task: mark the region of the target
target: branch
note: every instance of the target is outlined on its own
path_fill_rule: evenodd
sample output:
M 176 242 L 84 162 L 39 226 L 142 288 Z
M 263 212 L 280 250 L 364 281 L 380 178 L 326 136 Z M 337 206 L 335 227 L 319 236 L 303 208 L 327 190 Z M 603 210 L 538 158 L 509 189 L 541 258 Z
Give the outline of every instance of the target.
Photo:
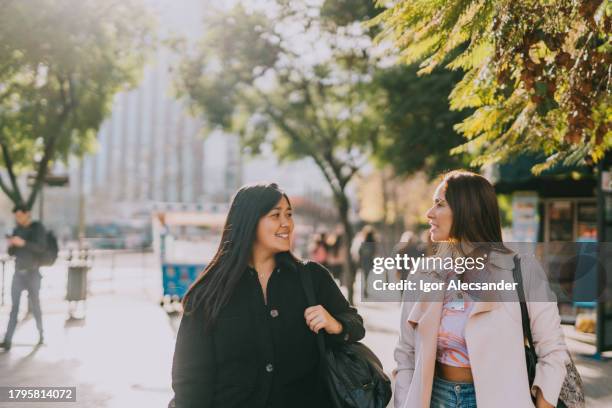
M 333 153 L 329 150 L 334 146 L 326 146 L 328 149 L 326 153 L 321 156 L 317 153 L 318 147 L 312 146 L 310 142 L 318 139 L 311 128 L 311 139 L 302 136 L 298 131 L 294 129 L 288 124 L 283 115 L 276 112 L 273 108 L 274 105 L 267 95 L 254 87 L 255 90 L 259 97 L 263 99 L 264 103 L 264 111 L 272 120 L 293 142 L 305 147 L 308 152 L 308 156 L 313 159 L 322 172 L 330 187 L 335 195 L 342 195 L 345 187 L 348 181 L 343 183 L 341 179 L 341 175 L 333 157 Z M 261 106 L 261 104 L 250 101 L 248 97 L 243 96 L 243 101 L 252 107 Z M 329 140 L 324 140 L 321 142 L 329 142 Z
M 64 125 L 70 114 L 74 109 L 76 104 L 73 95 L 73 85 L 70 78 L 66 79 L 60 77 L 60 94 L 62 102 L 62 109 L 56 120 L 55 126 L 52 126 L 44 136 L 45 146 L 43 156 L 38 166 L 34 183 L 29 197 L 27 201 L 27 206 L 30 207 L 34 204 L 37 194 L 44 182 L 48 169 L 49 164 L 55 152 L 55 146 Z M 64 86 L 67 82 L 71 98 L 68 100 Z
M 5 142 L 3 137 L 1 142 L 0 140 L 0 147 L 2 151 L 2 155 L 13 190 L 13 194 L 9 194 L 10 196 L 15 198 L 15 200 L 21 203 L 23 201 L 19 186 L 17 182 L 16 176 L 14 172 L 14 164 L 10 155 L 9 149 Z
M 336 134 L 336 130 L 335 127 L 328 116 L 324 114 L 324 118 L 320 118 L 317 112 L 316 108 L 313 108 L 314 115 L 321 124 L 321 129 L 325 131 L 330 139 L 333 139 Z M 309 83 L 305 80 L 302 85 L 302 86 L 306 94 L 306 98 L 310 105 L 314 107 L 318 103 L 315 99 L 310 89 Z M 325 100 L 325 98 L 319 90 L 318 94 L 319 100 Z M 315 86 L 316 89 L 319 88 Z
M 349 170 L 349 172 L 346 176 L 342 178 L 341 183 L 343 188 L 343 190 L 353 177 L 359 170 L 361 168 L 355 165 L 350 165 L 352 166 L 348 166 Z
M 0 189 L 16 204 L 21 204 L 21 202 L 19 202 L 15 199 L 15 195 L 13 191 L 11 191 L 4 181 L 1 175 L 0 176 Z
M 333 140 L 336 139 L 337 130 L 328 116 L 324 114 L 324 118 L 319 117 L 315 108 L 314 114 L 318 121 L 322 121 L 326 123 L 321 123 L 321 129 L 329 138 L 323 142 L 327 142 L 327 154 L 325 155 L 325 159 L 329 165 L 337 181 L 339 190 L 343 191 L 352 178 L 359 170 L 361 166 L 356 164 L 353 157 L 350 158 L 353 163 L 347 163 L 346 165 L 349 169 L 348 175 L 344 176 L 342 173 L 343 166 L 338 164 L 336 159 L 333 154 Z M 307 82 L 302 85 L 306 93 L 307 99 L 311 106 L 315 106 L 316 103 Z M 317 97 L 320 99 L 325 100 L 324 89 L 315 86 L 317 93 Z
M 9 156 L 4 142 L 3 131 L 2 131 L 4 125 L 0 122 L 0 134 L 2 138 L 1 143 L 4 156 L 5 167 L 6 167 L 14 187 L 17 187 L 12 191 L 4 181 L 4 180 L 0 174 L 0 189 L 16 204 L 22 204 L 22 198 L 16 182 L 15 181 L 14 175 L 12 167 L 12 162 Z
M 343 191 L 343 188 L 337 177 L 334 173 L 330 168 L 329 164 L 316 155 L 311 156 L 324 175 L 330 186 L 334 195 L 341 195 Z
M 276 125 L 280 127 L 288 137 L 292 139 L 294 143 L 297 143 L 303 146 L 306 146 L 310 156 L 315 162 L 322 172 L 329 184 L 332 191 L 336 194 L 343 189 L 340 188 L 340 183 L 330 163 L 316 153 L 317 149 L 309 145 L 308 141 L 288 125 L 281 115 L 277 114 L 271 107 L 272 105 L 266 95 L 261 95 L 266 101 L 267 106 L 264 109 Z

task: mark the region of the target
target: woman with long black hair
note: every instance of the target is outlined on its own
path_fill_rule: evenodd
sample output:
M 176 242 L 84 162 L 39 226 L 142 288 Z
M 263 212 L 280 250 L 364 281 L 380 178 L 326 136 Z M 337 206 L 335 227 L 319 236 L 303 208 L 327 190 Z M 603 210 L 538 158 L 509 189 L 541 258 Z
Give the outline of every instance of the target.
M 172 384 L 175 394 L 174 403 L 177 408 L 193 407 L 202 408 L 332 407 L 319 371 L 319 355 L 315 334 L 323 329 L 328 345 L 359 341 L 365 334 L 362 319 L 344 298 L 327 270 L 315 263 L 304 264 L 290 252 L 293 229 L 292 208 L 287 195 L 275 184 L 260 184 L 241 188 L 233 198 L 217 254 L 183 298 L 184 314 L 178 332 L 172 372 Z M 298 273 L 310 273 L 319 305 L 309 307 Z

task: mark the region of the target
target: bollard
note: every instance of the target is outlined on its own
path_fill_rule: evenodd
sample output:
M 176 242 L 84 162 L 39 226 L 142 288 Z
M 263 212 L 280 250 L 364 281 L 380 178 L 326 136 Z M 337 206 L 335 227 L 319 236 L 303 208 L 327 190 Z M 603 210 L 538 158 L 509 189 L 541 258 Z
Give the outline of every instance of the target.
M 77 266 L 69 266 L 68 273 L 67 288 L 66 301 L 79 301 L 86 300 L 87 296 L 87 277 L 88 267 L 85 265 L 81 265 Z
M 73 312 L 77 306 L 73 307 L 73 302 L 86 301 L 88 288 L 87 279 L 87 275 L 90 268 L 88 264 L 88 250 L 79 250 L 77 254 L 73 256 L 71 252 L 69 257 L 74 263 L 68 266 L 67 288 L 65 301 L 66 299 L 69 303 L 69 315 L 71 319 L 74 318 Z

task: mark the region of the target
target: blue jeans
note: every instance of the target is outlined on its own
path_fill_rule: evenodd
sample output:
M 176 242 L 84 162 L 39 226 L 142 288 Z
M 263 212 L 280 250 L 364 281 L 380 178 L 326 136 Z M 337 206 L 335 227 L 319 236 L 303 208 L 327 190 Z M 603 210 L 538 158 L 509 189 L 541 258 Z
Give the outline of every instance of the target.
M 438 377 L 434 377 L 430 408 L 477 408 L 475 389 L 473 383 L 451 382 Z
M 27 291 L 34 318 L 35 318 L 36 326 L 41 336 L 43 335 L 42 314 L 40 304 L 40 299 L 39 295 L 42 277 L 38 271 L 16 271 L 13 277 L 11 289 L 11 297 L 12 305 L 10 313 L 9 321 L 4 341 L 7 343 L 11 343 L 14 332 L 17 325 L 17 321 L 21 297 L 22 292 L 25 290 Z

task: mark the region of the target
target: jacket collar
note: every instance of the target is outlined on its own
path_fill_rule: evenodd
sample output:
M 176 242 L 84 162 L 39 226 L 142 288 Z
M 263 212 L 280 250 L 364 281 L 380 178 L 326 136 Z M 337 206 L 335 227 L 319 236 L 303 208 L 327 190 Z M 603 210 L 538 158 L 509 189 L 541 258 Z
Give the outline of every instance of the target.
M 490 251 L 488 262 L 498 268 L 511 271 L 514 269 L 514 252 L 509 253 L 505 253 L 497 251 Z
M 417 324 L 432 311 L 438 312 L 442 310 L 443 298 L 440 296 L 431 296 L 431 294 L 420 293 L 419 297 L 413 307 L 407 319 L 410 323 Z M 510 271 L 514 270 L 514 252 L 506 253 L 498 251 L 491 251 L 488 256 L 488 263 L 499 269 Z M 470 313 L 470 317 L 477 314 L 490 311 L 495 309 L 499 306 L 499 302 L 491 301 L 486 302 L 475 302 L 472 310 Z M 431 280 L 442 281 L 436 276 L 431 274 L 427 274 Z M 422 274 L 421 278 L 425 278 Z
M 443 300 L 430 300 L 428 301 L 419 301 L 414 304 L 407 318 L 408 323 L 415 325 L 420 324 L 425 320 L 432 316 L 437 316 L 438 322 L 439 325 L 439 317 L 441 313 L 443 305 Z M 474 306 L 470 312 L 469 317 L 473 316 L 480 313 L 489 312 L 499 307 L 499 302 L 491 301 L 487 302 L 475 302 Z
M 437 296 L 431 293 L 420 293 L 409 314 L 407 321 L 414 325 L 422 323 L 424 319 L 428 319 L 434 316 L 439 316 L 441 312 L 443 304 L 443 296 L 442 292 L 437 292 Z M 491 251 L 489 258 L 489 262 L 494 266 L 501 269 L 512 271 L 514 267 L 514 253 L 503 253 L 496 251 Z M 474 302 L 474 306 L 470 312 L 470 317 L 482 313 L 488 312 L 494 310 L 499 306 L 499 302 L 493 301 L 483 301 L 481 302 Z M 437 277 L 430 275 L 430 279 L 440 281 Z

